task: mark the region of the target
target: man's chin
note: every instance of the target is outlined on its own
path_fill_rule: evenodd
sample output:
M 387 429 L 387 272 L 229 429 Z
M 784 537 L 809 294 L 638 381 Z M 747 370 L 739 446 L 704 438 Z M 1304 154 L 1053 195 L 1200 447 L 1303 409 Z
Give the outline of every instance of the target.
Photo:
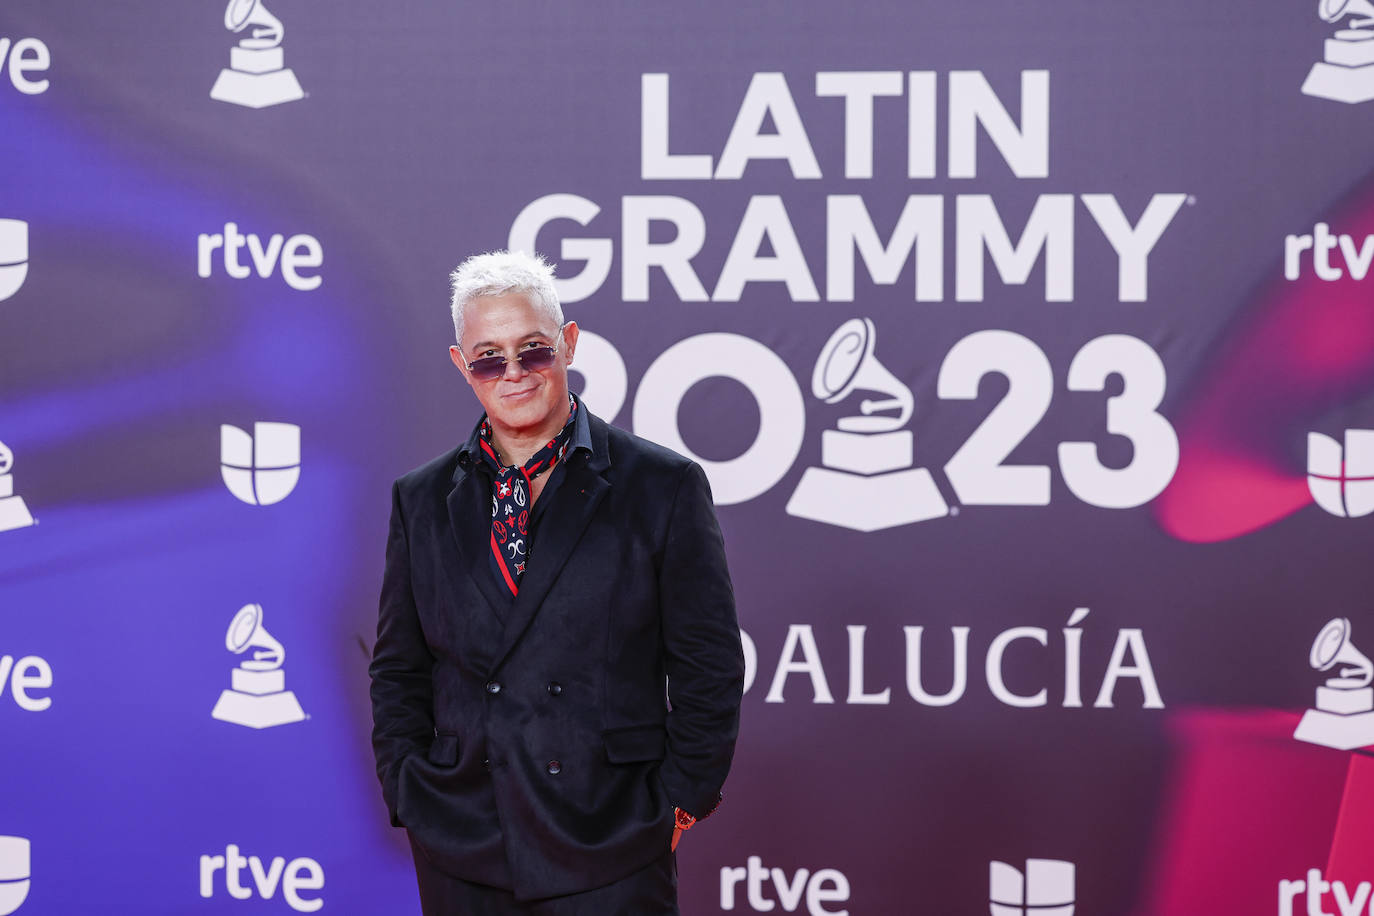
M 552 407 L 537 396 L 523 398 L 501 399 L 488 410 L 488 414 L 495 424 L 511 429 L 523 429 L 542 425 L 549 417 L 552 412 Z

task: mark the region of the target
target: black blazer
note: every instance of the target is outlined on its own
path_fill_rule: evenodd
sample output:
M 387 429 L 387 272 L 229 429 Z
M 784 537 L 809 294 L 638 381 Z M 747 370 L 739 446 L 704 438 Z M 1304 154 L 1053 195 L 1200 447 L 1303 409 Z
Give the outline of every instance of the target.
M 532 556 L 515 600 L 499 585 L 488 563 L 492 491 L 475 455 L 460 446 L 395 482 L 376 644 L 370 670 L 377 770 L 393 825 L 404 826 L 435 865 L 459 878 L 513 890 L 522 901 L 582 891 L 622 878 L 663 855 L 672 837 L 674 804 L 700 817 L 714 808 L 730 765 L 737 736 L 744 667 L 732 588 L 707 480 L 698 464 L 603 422 L 589 413 L 591 449 L 569 453 L 532 543 Z

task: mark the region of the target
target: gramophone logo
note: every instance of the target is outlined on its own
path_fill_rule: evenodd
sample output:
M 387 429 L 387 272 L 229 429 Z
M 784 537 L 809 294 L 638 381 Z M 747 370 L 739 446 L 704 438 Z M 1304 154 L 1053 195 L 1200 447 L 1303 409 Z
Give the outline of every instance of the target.
M 31 865 L 30 841 L 24 838 L 9 836 L 0 836 L 0 916 L 7 916 L 17 911 L 26 900 L 30 889 Z
M 1075 890 L 1075 864 L 1066 861 L 1042 859 L 1029 859 L 1024 871 L 999 861 L 992 862 L 990 868 L 990 916 L 1071 916 L 1074 912 Z
M 1374 430 L 1350 429 L 1344 433 L 1344 446 L 1329 436 L 1314 432 L 1308 434 L 1307 478 L 1310 492 L 1316 504 L 1331 514 L 1343 517 L 1360 517 L 1374 512 Z
M 232 494 L 243 502 L 255 505 L 270 505 L 285 499 L 294 489 L 299 479 L 301 458 L 299 426 L 287 423 L 257 422 L 252 435 L 241 429 L 227 424 L 221 426 L 221 468 L 223 481 Z
M 225 28 L 236 34 L 252 27 L 248 36 L 241 39 L 230 51 L 230 68 L 222 70 L 211 91 L 211 98 L 257 109 L 301 99 L 304 93 L 293 71 L 284 65 L 284 53 L 281 45 L 284 35 L 283 24 L 266 9 L 261 0 L 230 0 L 225 13 Z
M 24 283 L 28 273 L 28 226 L 26 222 L 13 219 L 0 219 L 0 301 L 4 301 L 17 293 Z
M 30 526 L 35 523 L 23 499 L 14 494 L 14 481 L 11 474 L 14 464 L 13 453 L 4 443 L 0 441 L 0 532 Z
M 807 468 L 785 509 L 791 515 L 866 532 L 917 522 L 945 515 L 949 511 L 928 470 L 913 466 L 913 433 L 903 427 L 913 414 L 914 400 L 911 390 L 884 367 L 874 355 L 876 332 L 872 320 L 858 317 L 841 324 L 823 349 L 813 370 L 812 389 L 814 396 L 830 404 L 838 403 L 859 389 L 888 395 L 883 399 L 862 399 L 858 405 L 860 415 L 840 418 L 837 429 L 822 431 L 822 467 Z
M 1314 64 L 1302 86 L 1302 94 L 1349 103 L 1364 102 L 1374 98 L 1374 28 L 1374 4 L 1367 0 L 1319 0 L 1318 14 L 1323 21 L 1334 24 L 1350 16 L 1349 28 L 1339 29 L 1324 43 L 1324 61 Z
M 1305 713 L 1294 735 L 1298 740 L 1343 750 L 1349 750 L 1374 744 L 1374 686 L 1374 664 L 1352 644 L 1350 620 L 1338 617 L 1327 623 L 1316 637 L 1309 658 L 1312 669 L 1323 672 L 1332 671 L 1336 674 L 1316 689 L 1316 706 Z
M 281 643 L 270 635 L 263 626 L 263 610 L 261 605 L 250 604 L 243 607 L 232 620 L 226 636 L 226 647 L 237 656 L 252 648 L 253 652 L 232 671 L 230 689 L 223 691 L 212 712 L 214 719 L 258 729 L 262 729 L 305 720 L 305 715 L 294 693 L 285 689 L 283 665 L 286 653 Z

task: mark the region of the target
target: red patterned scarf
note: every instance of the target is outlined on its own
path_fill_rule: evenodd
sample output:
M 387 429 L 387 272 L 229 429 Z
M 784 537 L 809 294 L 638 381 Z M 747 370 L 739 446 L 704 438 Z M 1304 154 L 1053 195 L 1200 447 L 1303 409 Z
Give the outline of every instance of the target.
M 570 412 L 567 420 L 558 434 L 533 454 L 523 468 L 502 465 L 491 442 L 491 428 L 489 420 L 484 417 L 480 429 L 480 443 L 483 460 L 494 472 L 490 545 L 503 581 L 513 595 L 517 594 L 520 580 L 525 571 L 530 546 L 529 523 L 533 479 L 554 468 L 563 457 L 570 443 L 577 407 L 575 400 L 569 396 Z

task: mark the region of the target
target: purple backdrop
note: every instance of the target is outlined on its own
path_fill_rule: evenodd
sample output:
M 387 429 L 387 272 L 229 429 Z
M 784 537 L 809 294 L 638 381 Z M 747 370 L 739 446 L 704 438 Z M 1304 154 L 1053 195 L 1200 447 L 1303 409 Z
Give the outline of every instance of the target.
M 19 1 L 0 10 L 0 755 L 0 913 L 419 912 L 405 835 L 388 827 L 370 757 L 367 688 L 390 480 L 466 437 L 479 408 L 448 360 L 447 272 L 467 254 L 506 246 L 535 248 L 560 264 L 566 314 L 584 329 L 574 381 L 600 416 L 692 455 L 708 469 L 726 538 L 750 667 L 741 738 L 722 808 L 679 848 L 683 911 L 1040 916 L 1374 913 L 1374 698 L 1369 693 L 1374 489 L 1374 305 L 1365 289 L 1374 240 L 1374 45 L 1361 0 L 1249 5 L 1055 3 L 389 3 L 87 3 Z

